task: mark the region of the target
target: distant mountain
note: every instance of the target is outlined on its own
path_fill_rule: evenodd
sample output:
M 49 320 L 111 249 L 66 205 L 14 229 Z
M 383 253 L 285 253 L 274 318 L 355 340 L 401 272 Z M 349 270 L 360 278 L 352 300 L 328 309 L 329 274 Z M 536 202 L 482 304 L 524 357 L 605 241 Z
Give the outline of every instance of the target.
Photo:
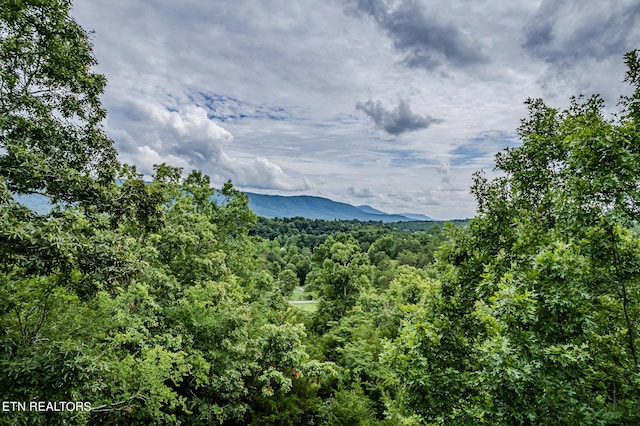
M 374 214 L 388 214 L 384 212 L 376 209 L 370 206 L 366 205 L 361 205 L 359 206 L 355 206 L 359 209 L 367 213 Z
M 49 203 L 50 199 L 45 196 L 37 194 L 30 194 L 26 195 L 14 195 L 13 197 L 15 201 L 26 206 L 33 211 L 39 214 L 46 214 L 51 211 L 52 205 Z
M 303 217 L 309 219 L 336 220 L 349 220 L 393 222 L 422 221 L 429 221 L 434 220 L 422 214 L 389 214 L 366 205 L 356 206 L 316 196 L 286 196 L 259 194 L 246 192 L 249 199 L 249 206 L 257 215 L 269 218 L 280 217 L 278 218 Z M 36 195 L 23 195 L 14 197 L 17 201 L 41 214 L 45 214 L 52 209 L 47 197 Z
M 426 215 L 413 215 L 421 218 L 413 218 L 406 215 L 389 214 L 368 206 L 355 206 L 321 197 L 313 196 L 286 196 L 257 194 L 246 192 L 249 199 L 249 206 L 256 214 L 267 218 L 300 217 L 311 219 L 334 220 L 351 220 L 393 222 L 424 220 L 431 220 Z
M 399 213 L 396 215 L 399 215 L 415 221 L 433 221 L 433 219 L 423 214 L 409 213 Z M 355 206 L 367 213 L 376 214 L 380 214 L 384 215 L 388 214 L 384 212 L 367 205 Z
M 430 218 L 430 217 L 423 214 L 409 213 L 399 213 L 400 215 L 408 218 L 413 220 L 422 221 L 432 221 L 435 219 Z

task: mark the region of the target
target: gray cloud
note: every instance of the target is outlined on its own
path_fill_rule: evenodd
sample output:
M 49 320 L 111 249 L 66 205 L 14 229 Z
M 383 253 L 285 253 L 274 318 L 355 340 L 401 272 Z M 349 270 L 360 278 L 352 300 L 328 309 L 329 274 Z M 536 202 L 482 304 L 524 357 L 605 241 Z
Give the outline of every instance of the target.
M 421 205 L 425 205 L 432 206 L 441 204 L 438 198 L 434 195 L 433 191 L 418 190 L 420 191 L 403 192 L 389 191 L 386 195 L 387 198 L 397 201 L 404 202 L 409 202 L 419 200 Z
M 365 15 L 371 17 L 387 34 L 393 42 L 395 49 L 405 54 L 404 63 L 410 67 L 433 69 L 444 63 L 460 67 L 483 62 L 488 60 L 482 52 L 480 43 L 464 33 L 455 25 L 448 23 L 442 23 L 425 11 L 423 5 L 415 0 L 402 0 L 399 4 L 395 3 L 391 4 L 384 0 L 350 0 L 346 9 L 347 13 L 354 15 Z
M 555 0 L 544 0 L 524 28 L 522 33 L 521 46 L 532 55 L 546 62 L 562 66 L 569 66 L 577 60 L 592 59 L 599 61 L 612 57 L 620 58 L 627 51 L 637 47 L 640 40 L 640 21 L 640 3 L 634 0 L 620 0 L 609 2 L 602 2 L 594 0 L 579 0 L 559 2 Z
M 372 198 L 376 196 L 376 195 L 372 189 L 368 187 L 360 188 L 358 188 L 351 186 L 347 188 L 347 194 L 351 195 L 352 197 L 359 198 Z
M 366 103 L 356 102 L 356 108 L 362 111 L 373 120 L 377 127 L 382 129 L 392 135 L 398 135 L 404 133 L 428 128 L 433 124 L 441 123 L 441 120 L 428 116 L 420 116 L 411 111 L 409 104 L 407 100 L 400 99 L 398 107 L 393 110 L 389 110 L 384 107 L 381 101 L 376 101 L 368 100 Z
M 451 184 L 451 172 L 450 174 L 451 167 L 449 163 L 447 162 L 441 162 L 439 166 L 435 169 L 441 177 L 441 182 L 444 184 Z
M 523 35 L 521 45 L 524 49 L 535 55 L 540 53 L 543 48 L 550 45 L 554 38 L 554 28 L 553 17 L 559 9 L 560 3 L 552 1 L 550 2 L 542 2 L 538 10 L 532 18 L 527 24 L 523 30 Z

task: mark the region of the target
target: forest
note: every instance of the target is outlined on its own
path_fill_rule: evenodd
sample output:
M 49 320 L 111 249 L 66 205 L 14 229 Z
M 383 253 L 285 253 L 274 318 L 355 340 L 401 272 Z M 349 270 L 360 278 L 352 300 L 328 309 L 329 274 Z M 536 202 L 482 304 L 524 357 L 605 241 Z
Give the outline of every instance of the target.
M 96 63 L 89 34 L 70 16 L 70 0 L 8 0 L 0 8 L 0 382 L 0 424 L 145 425 L 149 424 L 220 425 L 623 425 L 640 424 L 640 231 L 640 50 L 624 55 L 630 94 L 620 97 L 619 111 L 610 117 L 600 96 L 570 98 L 565 109 L 552 108 L 539 99 L 527 99 L 528 115 L 517 130 L 521 144 L 497 154 L 495 180 L 477 172 L 471 190 L 477 201 L 477 215 L 468 222 L 416 225 L 258 218 L 248 207 L 247 197 L 229 182 L 216 189 L 205 173 L 158 164 L 151 183 L 132 165 L 122 164 L 102 125 L 107 113 L 100 101 L 107 78 L 92 71 Z M 50 199 L 51 212 L 35 213 L 13 197 L 37 193 Z

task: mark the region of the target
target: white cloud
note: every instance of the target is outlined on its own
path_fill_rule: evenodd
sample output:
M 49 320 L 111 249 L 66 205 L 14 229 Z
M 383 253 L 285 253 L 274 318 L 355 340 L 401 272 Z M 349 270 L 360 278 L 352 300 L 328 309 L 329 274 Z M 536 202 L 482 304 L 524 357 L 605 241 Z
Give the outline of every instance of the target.
M 231 144 L 233 140 L 232 134 L 209 118 L 206 109 L 193 105 L 187 105 L 177 110 L 168 110 L 164 105 L 141 102 L 137 102 L 130 109 L 137 120 L 136 126 L 137 132 L 136 137 L 121 129 L 111 131 L 124 160 L 138 165 L 143 173 L 150 174 L 154 164 L 165 162 L 183 168 L 186 172 L 193 168 L 201 170 L 221 181 L 231 179 L 238 185 L 247 187 L 285 190 L 308 189 L 308 183 L 304 181 L 296 185 L 290 182 L 286 175 L 278 165 L 261 156 L 249 162 L 230 158 L 224 150 L 224 146 Z
M 237 162 L 232 164 L 231 167 L 234 171 L 236 178 L 235 182 L 240 186 L 263 189 L 278 189 L 291 191 L 298 190 L 306 190 L 311 188 L 308 180 L 303 178 L 300 182 L 292 183 L 286 176 L 280 167 L 276 164 L 263 157 L 257 157 L 252 162 L 248 163 Z

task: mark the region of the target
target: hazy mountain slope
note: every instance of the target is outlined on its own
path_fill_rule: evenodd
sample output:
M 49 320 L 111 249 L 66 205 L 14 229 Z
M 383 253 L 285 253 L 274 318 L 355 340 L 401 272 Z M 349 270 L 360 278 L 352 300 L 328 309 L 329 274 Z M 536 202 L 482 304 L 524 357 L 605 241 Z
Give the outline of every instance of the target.
M 400 213 L 401 216 L 404 216 L 410 219 L 420 221 L 431 221 L 434 220 L 430 217 L 423 214 L 409 213 Z
M 368 206 L 355 206 L 321 197 L 311 196 L 286 196 L 257 194 L 247 192 L 249 199 L 249 206 L 256 214 L 267 218 L 280 217 L 302 217 L 310 219 L 337 220 L 351 220 L 392 222 L 411 221 L 427 221 L 432 220 L 425 215 L 413 214 L 389 214 Z M 36 195 L 15 196 L 16 201 L 41 214 L 46 214 L 51 208 L 48 198 Z
M 366 213 L 375 214 L 387 214 L 384 212 L 379 210 L 372 207 L 368 205 L 360 205 L 356 207 Z
M 387 214 L 367 206 L 357 207 L 349 204 L 333 201 L 327 198 L 312 196 L 284 196 L 247 193 L 249 200 L 249 207 L 257 214 L 266 218 L 281 217 L 302 217 L 312 219 L 335 220 L 346 220 L 355 219 L 363 221 L 377 221 L 388 222 L 409 221 L 416 220 L 401 215 Z

